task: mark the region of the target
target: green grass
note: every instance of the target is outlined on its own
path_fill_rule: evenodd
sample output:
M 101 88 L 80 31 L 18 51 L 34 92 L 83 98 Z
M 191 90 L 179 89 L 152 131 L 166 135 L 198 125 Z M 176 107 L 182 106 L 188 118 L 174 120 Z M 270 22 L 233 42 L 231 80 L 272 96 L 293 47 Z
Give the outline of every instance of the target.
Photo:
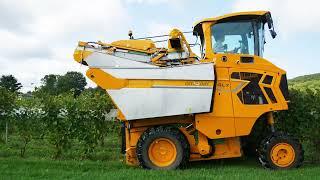
M 107 138 L 103 147 L 98 147 L 95 154 L 91 158 L 91 160 L 81 160 L 81 146 L 77 143 L 69 150 L 65 152 L 61 160 L 54 160 L 51 158 L 54 151 L 50 145 L 46 140 L 35 140 L 31 142 L 27 151 L 26 158 L 19 157 L 19 137 L 11 136 L 8 145 L 0 144 L 0 179 L 91 179 L 182 179 L 272 179 L 317 179 L 320 175 L 320 165 L 312 164 L 305 164 L 302 168 L 284 171 L 273 171 L 262 168 L 258 162 L 254 159 L 241 158 L 235 159 L 215 160 L 189 163 L 185 169 L 169 171 L 163 171 L 145 170 L 138 167 L 131 167 L 125 164 L 124 158 L 120 153 L 119 142 L 116 135 L 112 135 Z
M 320 165 L 306 165 L 298 169 L 283 171 L 274 171 L 263 169 L 255 162 L 251 160 L 247 160 L 239 159 L 235 160 L 213 161 L 190 163 L 187 168 L 182 170 L 164 171 L 145 170 L 135 167 L 130 167 L 119 161 L 82 161 L 66 160 L 60 161 L 32 159 L 0 158 L 0 169 L 1 179 L 125 179 L 129 178 L 138 179 L 196 179 L 200 178 L 229 179 L 313 179 L 317 179 L 320 175 Z

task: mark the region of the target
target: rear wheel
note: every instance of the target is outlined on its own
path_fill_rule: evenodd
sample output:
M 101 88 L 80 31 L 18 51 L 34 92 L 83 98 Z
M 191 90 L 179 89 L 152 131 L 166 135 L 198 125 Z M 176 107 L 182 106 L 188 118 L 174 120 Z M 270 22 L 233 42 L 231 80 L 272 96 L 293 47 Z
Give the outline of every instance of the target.
M 150 169 L 174 169 L 179 167 L 187 162 L 189 158 L 189 146 L 188 142 L 182 133 L 178 129 L 171 127 L 167 127 L 159 126 L 161 127 L 151 128 L 144 132 L 140 138 L 137 144 L 137 157 L 142 167 Z
M 286 169 L 295 168 L 301 166 L 304 159 L 304 152 L 302 148 L 302 146 L 298 140 L 284 133 L 280 132 L 275 132 L 277 133 L 272 134 L 262 141 L 258 151 L 259 153 L 259 160 L 262 165 L 267 168 L 274 169 Z

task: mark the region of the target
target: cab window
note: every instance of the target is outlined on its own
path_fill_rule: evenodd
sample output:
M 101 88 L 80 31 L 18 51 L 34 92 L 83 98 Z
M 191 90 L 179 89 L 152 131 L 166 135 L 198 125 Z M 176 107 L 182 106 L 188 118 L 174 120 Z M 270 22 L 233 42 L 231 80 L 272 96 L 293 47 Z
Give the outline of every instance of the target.
M 242 21 L 240 22 L 228 22 L 220 23 L 213 25 L 211 29 L 212 33 L 212 48 L 215 54 L 216 53 L 225 53 L 242 54 L 255 55 L 255 50 L 254 43 L 255 45 L 253 23 L 250 21 Z

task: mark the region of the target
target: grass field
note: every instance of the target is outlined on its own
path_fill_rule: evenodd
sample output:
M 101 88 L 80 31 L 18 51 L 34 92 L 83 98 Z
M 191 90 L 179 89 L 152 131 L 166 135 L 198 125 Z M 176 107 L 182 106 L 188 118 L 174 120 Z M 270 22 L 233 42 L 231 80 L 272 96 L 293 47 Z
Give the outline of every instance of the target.
M 192 163 L 188 165 L 187 169 L 170 171 L 162 171 L 144 170 L 139 168 L 126 166 L 123 162 L 117 161 L 81 161 L 67 160 L 59 161 L 35 159 L 24 159 L 0 158 L 0 169 L 1 179 L 124 179 L 128 178 L 137 179 L 196 179 L 200 178 L 221 179 L 319 179 L 320 175 L 320 166 L 310 165 L 306 165 L 301 168 L 287 171 L 272 171 L 261 168 L 257 163 L 251 160 L 248 161 L 243 159 L 205 162 L 199 163 Z
M 198 179 L 202 178 L 213 179 L 319 179 L 320 175 L 320 165 L 312 164 L 305 164 L 302 168 L 285 171 L 274 171 L 263 169 L 255 159 L 248 159 L 244 158 L 209 161 L 189 163 L 185 169 L 170 171 L 162 171 L 144 170 L 137 167 L 130 167 L 125 164 L 121 155 L 117 138 L 108 138 L 104 147 L 99 147 L 95 156 L 92 157 L 93 160 L 81 160 L 79 156 L 79 149 L 75 147 L 64 153 L 64 157 L 60 160 L 51 160 L 52 151 L 49 145 L 44 142 L 37 141 L 33 141 L 27 151 L 27 158 L 19 158 L 19 144 L 17 139 L 11 137 L 11 141 L 6 145 L 0 143 L 0 179 L 128 179 Z

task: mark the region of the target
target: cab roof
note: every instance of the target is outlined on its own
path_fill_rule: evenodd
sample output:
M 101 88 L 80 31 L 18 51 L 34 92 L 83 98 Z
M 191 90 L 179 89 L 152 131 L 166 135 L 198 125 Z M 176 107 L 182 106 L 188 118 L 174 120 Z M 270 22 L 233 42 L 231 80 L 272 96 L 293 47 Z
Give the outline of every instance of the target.
M 227 19 L 234 17 L 241 16 L 262 16 L 268 13 L 271 13 L 268 11 L 248 11 L 246 12 L 239 12 L 227 14 L 222 16 L 207 18 L 197 22 L 194 25 L 194 27 L 198 26 L 198 25 L 203 23 L 204 22 L 212 22 L 219 21 Z

